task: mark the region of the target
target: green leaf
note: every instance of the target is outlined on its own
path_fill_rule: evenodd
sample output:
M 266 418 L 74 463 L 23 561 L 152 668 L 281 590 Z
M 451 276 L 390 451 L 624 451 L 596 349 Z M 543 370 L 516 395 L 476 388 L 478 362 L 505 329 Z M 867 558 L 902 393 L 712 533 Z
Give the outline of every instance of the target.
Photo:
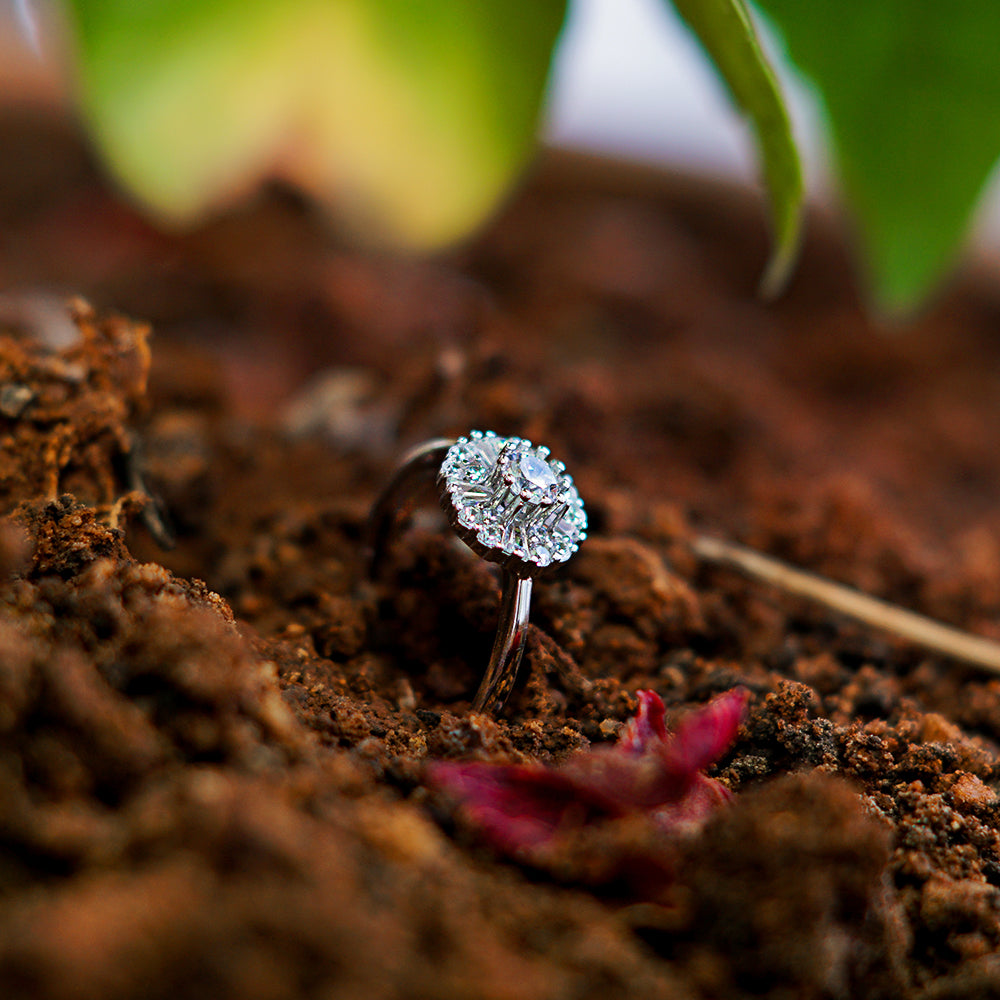
M 532 152 L 552 50 L 565 16 L 565 0 L 70 0 L 82 104 L 98 145 L 114 173 L 142 202 L 168 222 L 186 224 L 208 209 L 235 200 L 266 176 L 286 177 L 317 195 L 363 235 L 421 247 L 441 245 L 466 234 L 491 211 Z
M 883 307 L 896 311 L 911 309 L 952 266 L 974 207 L 1000 151 L 1000 63 L 998 57 L 1000 6 L 995 0 L 967 0 L 953 4 L 927 0 L 759 0 L 784 35 L 791 58 L 817 84 L 827 109 L 845 191 L 855 215 L 875 297 Z
M 774 294 L 783 286 L 796 259 L 800 239 L 803 189 L 802 170 L 787 111 L 775 76 L 762 50 L 746 4 L 741 0 L 674 0 L 674 6 L 696 34 L 725 81 L 736 103 L 749 117 L 756 132 L 762 160 L 762 168 L 769 197 L 775 244 L 771 259 L 761 284 L 763 294 Z

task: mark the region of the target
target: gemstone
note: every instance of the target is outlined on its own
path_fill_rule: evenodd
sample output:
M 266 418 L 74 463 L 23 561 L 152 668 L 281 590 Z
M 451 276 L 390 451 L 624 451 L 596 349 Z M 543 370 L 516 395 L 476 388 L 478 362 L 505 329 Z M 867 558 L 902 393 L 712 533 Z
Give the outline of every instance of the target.
M 548 463 L 536 455 L 525 453 L 519 461 L 518 466 L 525 482 L 539 490 L 547 490 L 558 485 L 556 477 Z
M 502 563 L 512 558 L 538 568 L 567 560 L 586 536 L 587 519 L 584 506 L 570 476 L 560 462 L 549 460 L 549 450 L 517 437 L 504 438 L 492 432 L 474 431 L 451 446 L 440 468 L 439 484 L 453 511 L 453 521 L 461 534 L 487 550 L 486 557 Z

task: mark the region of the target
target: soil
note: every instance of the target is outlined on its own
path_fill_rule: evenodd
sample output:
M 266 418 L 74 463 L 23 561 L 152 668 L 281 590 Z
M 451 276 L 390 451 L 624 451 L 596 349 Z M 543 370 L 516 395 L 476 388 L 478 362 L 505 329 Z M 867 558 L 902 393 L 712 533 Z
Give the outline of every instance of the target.
M 16 998 L 240 998 L 840 997 L 947 998 L 994 996 L 1000 983 L 1000 681 L 695 558 L 687 544 L 694 531 L 727 537 L 973 632 L 1000 639 L 1000 283 L 970 266 L 917 321 L 880 327 L 863 311 L 837 219 L 815 212 L 798 272 L 782 300 L 764 304 L 753 293 L 768 248 L 759 206 L 743 191 L 565 156 L 549 156 L 485 234 L 447 257 L 421 262 L 347 248 L 309 206 L 281 189 L 187 236 L 156 233 L 101 181 L 74 132 L 55 117 L 8 112 L 0 123 L 0 278 L 0 573 L 0 996 Z M 425 765 L 441 758 L 555 764 L 614 740 L 644 687 L 662 695 L 671 721 L 737 684 L 751 693 L 738 739 L 710 773 L 736 793 L 699 833 L 670 843 L 642 816 L 581 830 L 573 847 L 532 865 L 492 855 L 450 800 L 428 789 Z M 573 472 L 591 515 L 591 536 L 567 567 L 538 583 L 522 677 L 498 720 L 469 713 L 497 621 L 498 577 L 425 514 L 399 535 L 384 580 L 367 579 L 364 538 L 369 506 L 408 445 L 480 427 L 546 442 Z M 673 877 L 644 884 L 616 879 L 609 859 L 654 857 L 668 848 Z

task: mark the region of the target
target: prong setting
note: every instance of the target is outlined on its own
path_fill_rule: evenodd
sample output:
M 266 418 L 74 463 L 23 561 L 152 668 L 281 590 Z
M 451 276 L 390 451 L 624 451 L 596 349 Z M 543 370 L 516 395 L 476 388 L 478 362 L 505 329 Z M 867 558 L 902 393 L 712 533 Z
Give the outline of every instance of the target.
M 437 475 L 441 501 L 457 534 L 481 556 L 523 574 L 536 575 L 547 567 L 567 561 L 586 537 L 587 518 L 582 500 L 563 462 L 549 460 L 550 450 L 519 437 L 501 437 L 492 432 L 473 431 L 450 447 Z

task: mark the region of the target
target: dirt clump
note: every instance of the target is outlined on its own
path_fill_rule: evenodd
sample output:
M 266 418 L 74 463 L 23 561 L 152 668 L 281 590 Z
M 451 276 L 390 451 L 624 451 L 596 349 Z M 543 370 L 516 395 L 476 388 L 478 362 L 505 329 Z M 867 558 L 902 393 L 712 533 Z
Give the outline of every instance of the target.
M 1000 682 L 696 558 L 688 541 L 702 531 L 729 537 L 971 631 L 1000 638 L 1000 466 L 992 443 L 1000 416 L 996 283 L 963 278 L 921 319 L 887 337 L 862 312 L 838 234 L 817 219 L 789 294 L 775 305 L 752 296 L 767 244 L 754 206 L 730 191 L 630 174 L 615 183 L 572 160 L 540 171 L 485 235 L 450 257 L 415 263 L 367 256 L 337 245 L 298 201 L 276 194 L 189 237 L 156 235 L 113 198 L 78 156 L 53 190 L 43 221 L 1 196 L 2 262 L 22 289 L 59 284 L 145 319 L 138 323 L 76 303 L 56 326 L 43 309 L 0 310 L 0 990 L 5 996 L 122 998 L 479 997 L 971 997 L 994 982 L 1000 934 Z M 749 692 L 744 724 L 710 774 L 734 794 L 697 835 L 670 845 L 672 875 L 654 889 L 592 877 L 615 851 L 665 867 L 657 828 L 643 817 L 584 832 L 544 870 L 492 854 L 447 799 L 428 791 L 427 764 L 440 760 L 559 765 L 619 738 L 644 688 L 664 698 L 669 725 L 736 685 Z M 591 537 L 564 570 L 538 582 L 521 678 L 499 719 L 469 712 L 496 625 L 499 578 L 422 510 L 398 533 L 380 580 L 367 576 L 366 516 L 398 457 L 412 443 L 475 428 L 520 434 L 550 446 L 574 474 L 591 518 Z M 6 122 L 13 150 L 44 147 L 49 125 Z

